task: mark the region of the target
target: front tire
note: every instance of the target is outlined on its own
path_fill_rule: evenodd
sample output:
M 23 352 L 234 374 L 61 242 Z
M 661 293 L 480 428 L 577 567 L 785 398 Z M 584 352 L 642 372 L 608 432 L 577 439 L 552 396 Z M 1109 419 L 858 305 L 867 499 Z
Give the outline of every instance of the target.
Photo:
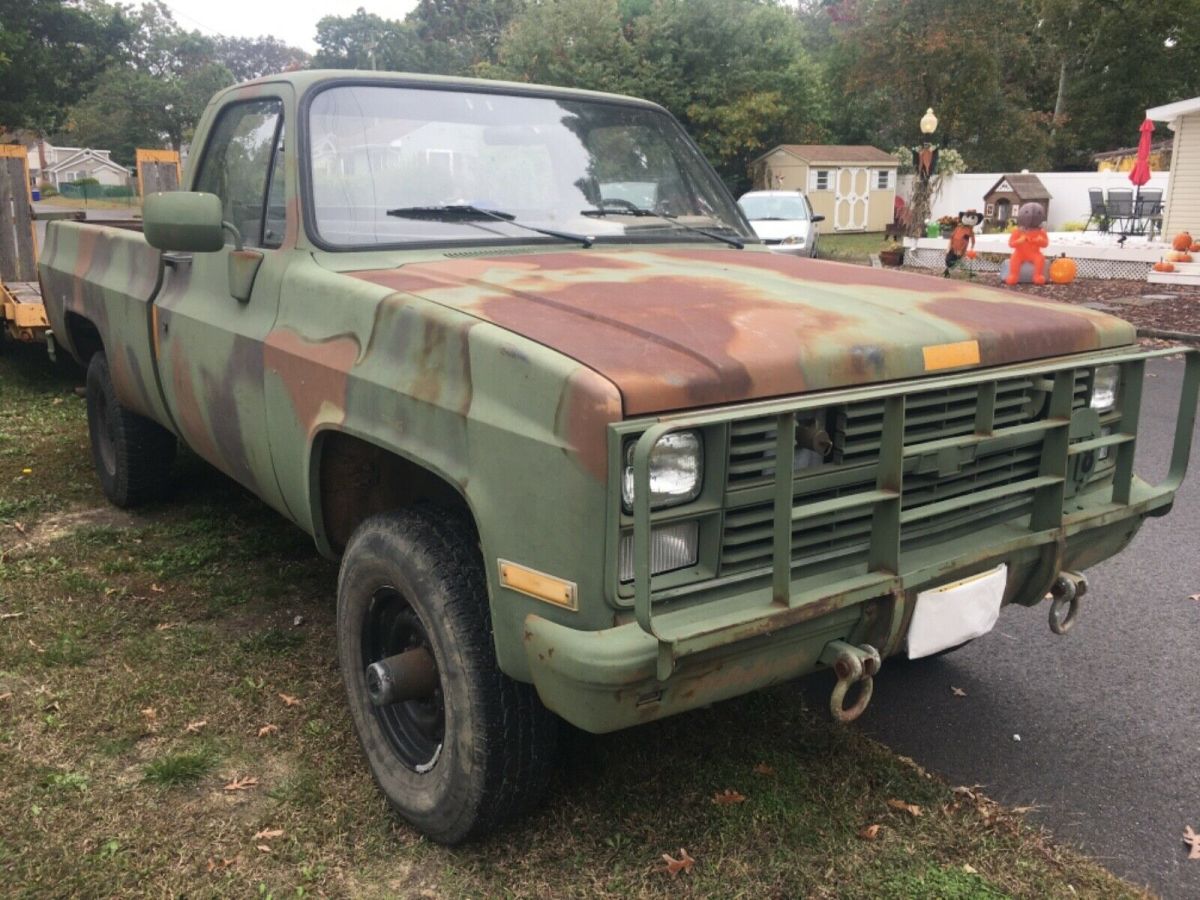
M 163 496 L 169 485 L 171 467 L 177 451 L 177 441 L 174 435 L 158 424 L 123 407 L 118 400 L 105 355 L 99 351 L 90 358 L 86 376 L 86 402 L 93 463 L 105 496 L 115 505 L 122 508 L 134 507 Z
M 434 841 L 452 845 L 483 835 L 537 803 L 546 789 L 557 740 L 558 720 L 542 705 L 532 686 L 514 681 L 501 672 L 496 661 L 485 577 L 474 531 L 468 523 L 441 508 L 423 507 L 368 518 L 356 531 L 345 552 L 339 577 L 337 621 L 338 652 L 355 728 L 373 776 L 386 797 L 399 814 Z M 375 662 L 421 648 L 431 655 L 436 667 L 435 687 L 416 698 L 379 706 L 370 699 L 367 671 Z

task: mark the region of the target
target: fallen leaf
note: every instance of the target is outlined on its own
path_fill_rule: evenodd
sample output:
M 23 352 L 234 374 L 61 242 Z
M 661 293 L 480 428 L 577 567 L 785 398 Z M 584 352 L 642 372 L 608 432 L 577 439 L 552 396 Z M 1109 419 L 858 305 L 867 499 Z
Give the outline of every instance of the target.
M 281 829 L 263 829 L 253 835 L 253 840 L 267 840 L 283 836 L 285 830 Z
M 279 726 L 272 724 L 268 724 L 261 727 L 258 731 L 258 737 L 262 738 L 279 732 Z
M 1194 601 L 1200 602 L 1200 593 L 1194 593 L 1188 597 L 1189 600 Z
M 967 696 L 966 691 L 956 686 L 952 686 L 951 690 L 954 695 L 958 697 L 963 697 Z
M 170 623 L 164 622 L 156 625 L 156 631 L 166 631 L 176 627 L 176 623 Z
M 672 878 L 676 877 L 680 871 L 690 874 L 695 862 L 695 861 L 684 848 L 680 848 L 680 859 L 673 858 L 670 854 L 664 853 L 662 857 L 666 864 L 666 870 Z
M 156 584 L 152 583 L 149 589 L 153 592 L 160 593 L 165 593 L 165 589 L 161 587 Z
M 1011 808 L 1011 812 L 1021 815 L 1026 814 L 1035 810 L 1037 808 L 1034 806 L 1019 806 Z
M 776 774 L 776 769 L 765 763 L 761 763 L 754 766 L 753 771 L 754 773 L 762 776 L 771 777 Z
M 301 703 L 300 699 L 294 696 L 283 693 L 279 693 L 278 696 L 287 707 L 297 706 Z
M 715 805 L 733 805 L 742 803 L 746 800 L 745 796 L 736 791 L 727 788 L 723 791 L 714 794 L 712 800 Z
M 141 714 L 146 721 L 147 727 L 149 730 L 153 731 L 157 729 L 157 713 L 155 708 L 148 707 L 140 710 Z
M 10 620 L 18 618 L 23 617 L 24 613 L 22 612 L 12 612 L 0 614 L 0 621 Z
M 918 817 L 922 814 L 921 809 L 918 805 L 907 803 L 898 799 L 888 799 L 887 805 L 896 810 L 908 813 L 911 817 Z
M 270 853 L 272 852 L 271 848 L 267 845 L 263 844 L 256 845 L 258 850 L 265 853 Z
M 969 864 L 964 863 L 962 867 L 963 871 L 969 874 L 978 874 L 978 870 Z
M 0 701 L 7 701 L 13 697 L 13 692 L 6 692 L 0 695 Z
M 228 783 L 224 786 L 224 790 L 228 792 L 247 790 L 258 785 L 257 778 L 251 777 L 239 777 L 235 774 Z
M 183 729 L 184 733 L 198 734 L 202 728 L 204 728 L 207 724 L 207 720 L 199 720 L 188 723 Z
M 22 469 L 22 474 L 25 475 L 29 475 L 33 472 L 32 468 L 27 467 Z
M 1183 838 L 1184 842 L 1189 845 L 1190 849 L 1188 859 L 1200 859 L 1200 835 L 1195 832 L 1191 826 L 1186 826 Z
M 881 826 L 878 824 L 871 824 L 858 831 L 858 837 L 868 841 L 873 841 L 877 839 Z

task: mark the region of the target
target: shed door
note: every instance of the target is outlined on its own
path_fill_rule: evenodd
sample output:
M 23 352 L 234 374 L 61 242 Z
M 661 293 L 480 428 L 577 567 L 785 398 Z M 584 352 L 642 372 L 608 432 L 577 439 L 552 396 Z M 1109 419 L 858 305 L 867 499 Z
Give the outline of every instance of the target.
M 868 219 L 868 203 L 870 186 L 869 169 L 854 167 L 845 167 L 837 170 L 834 217 L 834 231 L 865 231 Z

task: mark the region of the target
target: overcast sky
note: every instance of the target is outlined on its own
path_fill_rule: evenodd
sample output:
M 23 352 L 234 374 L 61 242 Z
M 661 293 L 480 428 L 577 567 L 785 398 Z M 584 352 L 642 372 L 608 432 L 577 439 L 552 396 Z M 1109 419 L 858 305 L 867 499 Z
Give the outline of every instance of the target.
M 311 52 L 315 50 L 316 21 L 327 15 L 349 16 L 361 5 L 369 12 L 388 18 L 401 19 L 416 5 L 416 0 L 304 0 L 166 0 L 180 25 L 186 29 L 196 29 L 205 33 L 249 37 L 271 35 L 289 44 Z

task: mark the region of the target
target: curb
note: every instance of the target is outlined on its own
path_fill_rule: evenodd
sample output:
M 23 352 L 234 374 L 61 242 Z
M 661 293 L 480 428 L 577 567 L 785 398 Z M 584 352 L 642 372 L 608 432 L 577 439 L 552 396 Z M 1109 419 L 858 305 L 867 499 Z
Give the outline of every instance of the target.
M 1138 327 L 1137 332 L 1137 336 L 1142 337 L 1177 340 L 1195 343 L 1200 343 L 1200 333 L 1183 332 L 1153 328 Z

